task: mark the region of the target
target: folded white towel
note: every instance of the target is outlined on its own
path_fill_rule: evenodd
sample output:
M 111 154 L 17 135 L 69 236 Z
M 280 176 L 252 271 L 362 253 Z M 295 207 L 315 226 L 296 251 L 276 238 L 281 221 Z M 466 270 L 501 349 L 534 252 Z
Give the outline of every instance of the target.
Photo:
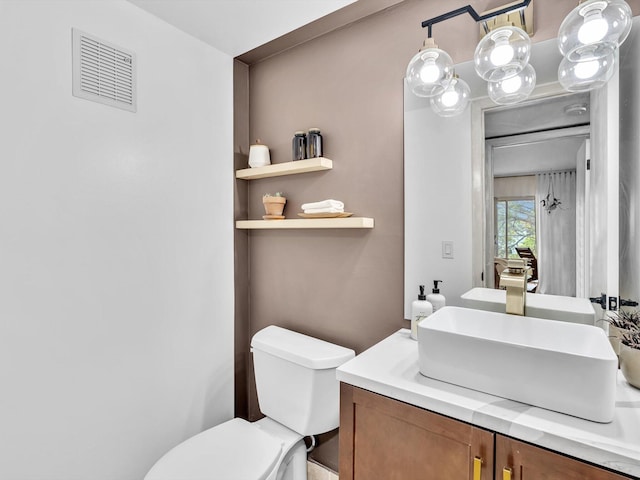
M 327 213 L 344 213 L 344 209 L 342 208 L 334 208 L 331 207 L 327 208 L 320 208 L 304 209 L 304 213 L 306 214 Z
M 311 209 L 326 208 L 344 208 L 344 204 L 343 202 L 331 199 L 323 201 L 303 204 L 302 207 L 303 210 Z

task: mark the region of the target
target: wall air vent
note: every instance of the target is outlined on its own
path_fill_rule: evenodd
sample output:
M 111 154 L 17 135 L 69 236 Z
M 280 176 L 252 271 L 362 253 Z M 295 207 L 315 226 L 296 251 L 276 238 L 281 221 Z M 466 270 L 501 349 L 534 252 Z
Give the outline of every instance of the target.
M 136 113 L 136 54 L 91 36 L 74 28 L 72 32 L 73 46 L 73 96 L 101 103 Z

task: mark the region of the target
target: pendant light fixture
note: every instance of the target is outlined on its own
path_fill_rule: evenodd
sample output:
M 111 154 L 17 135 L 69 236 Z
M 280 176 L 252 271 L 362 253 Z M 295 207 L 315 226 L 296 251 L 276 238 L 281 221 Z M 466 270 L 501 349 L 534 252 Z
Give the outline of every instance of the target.
M 534 90 L 536 82 L 536 72 L 529 63 L 531 53 L 530 26 L 527 17 L 532 0 L 523 1 L 506 5 L 481 15 L 468 5 L 422 22 L 422 28 L 428 27 L 428 37 L 422 49 L 411 59 L 406 72 L 407 83 L 412 92 L 419 96 L 431 98 L 431 106 L 439 115 L 450 116 L 461 113 L 468 103 L 470 94 L 464 94 L 466 84 L 463 80 L 453 77 L 453 61 L 447 53 L 437 47 L 432 37 L 432 25 L 466 13 L 483 26 L 485 35 L 476 47 L 474 58 L 475 73 L 488 82 L 488 95 L 497 104 L 514 104 L 526 99 Z M 558 70 L 558 81 L 568 91 L 585 91 L 601 87 L 607 83 L 615 71 L 616 51 L 628 36 L 632 26 L 632 12 L 625 0 L 580 0 L 579 5 L 570 12 L 561 24 L 558 35 L 558 46 L 563 57 Z M 461 99 L 463 107 L 458 108 L 457 98 Z
M 559 199 L 555 197 L 554 189 L 553 184 L 553 174 L 549 174 L 549 181 L 548 194 L 544 199 L 540 201 L 542 207 L 549 215 L 554 210 L 559 207 L 562 203 Z
M 560 27 L 558 37 L 558 45 L 560 52 L 564 57 L 560 64 L 558 71 L 558 80 L 567 91 L 584 91 L 599 88 L 608 82 L 614 72 L 615 52 L 628 36 L 632 25 L 632 13 L 628 4 L 623 0 L 587 0 L 582 2 L 567 15 Z
M 432 97 L 430 101 L 433 111 L 437 114 L 443 117 L 450 117 L 455 116 L 463 112 L 466 108 L 470 100 L 471 94 L 468 84 L 455 74 L 443 92 L 439 95 Z
M 535 73 L 531 67 L 527 68 L 531 49 L 531 42 L 527 33 L 509 22 L 502 21 L 490 28 L 488 22 L 505 15 L 517 15 L 521 24 L 526 24 L 524 12 L 532 0 L 526 0 L 518 3 L 513 3 L 484 14 L 480 15 L 469 5 L 422 22 L 422 28 L 428 28 L 428 37 L 420 51 L 409 62 L 406 73 L 407 85 L 415 95 L 429 98 L 432 109 L 439 115 L 446 117 L 457 115 L 463 112 L 469 103 L 471 94 L 468 84 L 453 73 L 453 61 L 447 53 L 436 45 L 432 37 L 432 28 L 434 24 L 467 13 L 477 22 L 481 22 L 487 34 L 477 47 L 474 59 L 477 73 L 484 79 L 492 82 L 491 90 L 495 92 L 495 97 L 505 103 L 511 103 L 527 97 L 535 85 Z M 511 77 L 515 78 L 510 82 L 506 81 Z
M 453 74 L 453 60 L 446 52 L 438 48 L 433 38 L 427 38 L 424 42 L 423 46 L 419 52 L 411 59 L 407 68 L 406 75 L 407 82 L 409 87 L 414 94 L 421 97 L 431 97 L 441 94 L 451 81 Z

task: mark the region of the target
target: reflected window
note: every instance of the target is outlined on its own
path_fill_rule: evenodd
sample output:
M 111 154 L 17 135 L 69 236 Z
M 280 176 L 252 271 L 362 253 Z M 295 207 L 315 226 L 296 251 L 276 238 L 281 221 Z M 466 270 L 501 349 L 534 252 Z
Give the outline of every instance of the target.
M 534 197 L 524 197 L 522 198 L 497 198 L 495 201 L 495 257 L 502 258 L 519 258 L 515 247 L 529 247 L 535 254 L 536 250 L 536 206 Z

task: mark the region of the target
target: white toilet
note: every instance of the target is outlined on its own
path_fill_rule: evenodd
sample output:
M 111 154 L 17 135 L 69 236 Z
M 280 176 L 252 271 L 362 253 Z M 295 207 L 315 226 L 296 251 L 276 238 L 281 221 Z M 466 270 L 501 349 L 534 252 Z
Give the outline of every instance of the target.
M 306 447 L 303 437 L 323 433 L 339 426 L 339 383 L 336 379 L 336 368 L 355 356 L 355 351 L 275 326 L 269 326 L 255 334 L 251 342 L 258 399 L 261 411 L 266 417 L 254 423 L 236 418 L 205 431 L 179 444 L 159 459 L 145 477 L 146 480 L 306 480 Z

